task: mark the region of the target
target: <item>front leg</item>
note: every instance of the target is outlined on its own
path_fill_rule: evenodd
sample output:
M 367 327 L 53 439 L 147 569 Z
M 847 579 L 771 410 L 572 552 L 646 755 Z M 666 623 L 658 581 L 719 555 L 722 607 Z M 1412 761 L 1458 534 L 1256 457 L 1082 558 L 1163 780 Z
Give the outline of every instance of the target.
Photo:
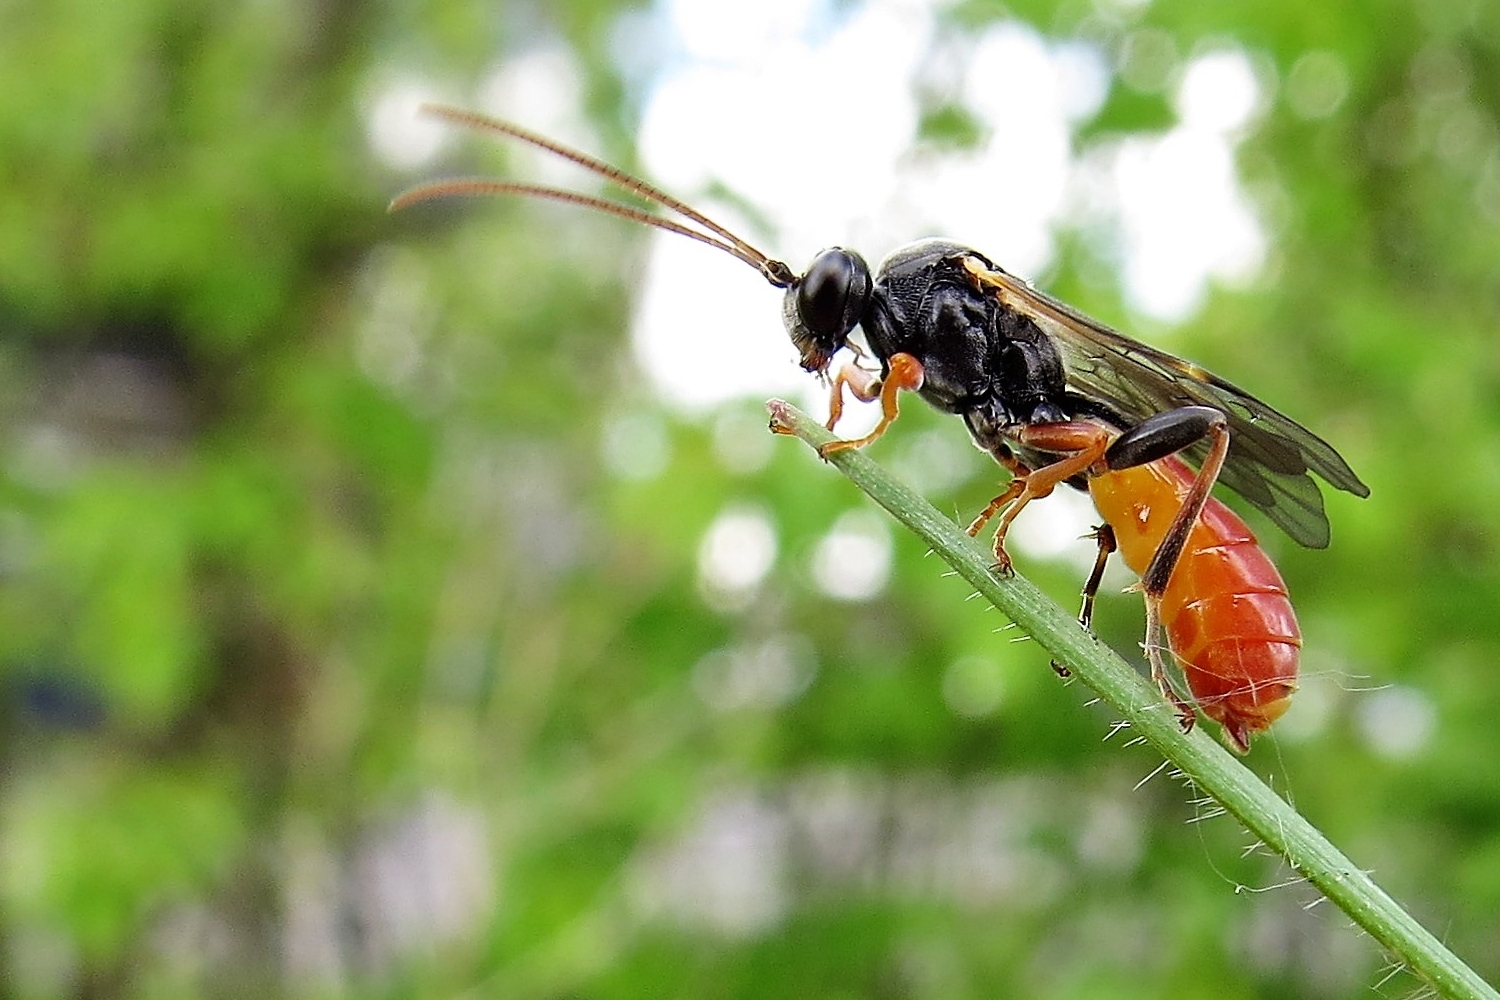
M 857 398 L 867 401 L 881 400 L 882 418 L 871 432 L 857 439 L 835 440 L 819 447 L 819 455 L 825 459 L 833 452 L 850 448 L 862 448 L 882 436 L 899 414 L 898 392 L 903 391 L 919 391 L 924 383 L 925 372 L 921 362 L 913 355 L 898 352 L 887 360 L 888 372 L 883 380 L 876 379 L 868 372 L 852 364 L 845 365 L 834 379 L 828 426 L 830 431 L 842 413 L 842 386 L 848 385 Z
M 853 396 L 862 402 L 872 402 L 880 397 L 883 385 L 877 374 L 860 366 L 856 360 L 843 364 L 832 381 L 830 390 L 829 415 L 824 427 L 832 432 L 844 413 L 844 388 L 847 386 Z

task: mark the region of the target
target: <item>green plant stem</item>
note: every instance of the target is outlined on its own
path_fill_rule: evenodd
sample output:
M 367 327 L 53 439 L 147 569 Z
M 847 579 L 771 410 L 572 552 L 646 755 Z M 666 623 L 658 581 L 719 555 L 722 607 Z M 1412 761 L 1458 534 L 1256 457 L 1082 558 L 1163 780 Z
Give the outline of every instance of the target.
M 1175 713 L 1144 676 L 1079 625 L 1073 616 L 1020 576 L 998 577 L 991 572 L 993 557 L 987 546 L 977 542 L 920 496 L 856 449 L 833 452 L 828 460 L 862 490 L 914 532 L 985 597 L 1121 714 L 1131 727 L 1204 792 L 1210 795 L 1390 952 L 1444 997 L 1500 999 L 1500 995 L 1387 895 L 1301 815 L 1199 727 L 1182 733 Z M 768 403 L 774 425 L 816 447 L 834 438 L 820 423 L 781 400 Z

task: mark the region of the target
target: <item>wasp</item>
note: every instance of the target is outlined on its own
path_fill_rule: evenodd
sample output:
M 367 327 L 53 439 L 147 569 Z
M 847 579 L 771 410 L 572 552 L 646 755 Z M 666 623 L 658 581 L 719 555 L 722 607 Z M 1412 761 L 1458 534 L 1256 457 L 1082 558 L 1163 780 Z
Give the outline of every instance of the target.
M 1210 493 L 1222 481 L 1304 547 L 1327 547 L 1329 526 L 1317 477 L 1333 487 L 1364 498 L 1370 490 L 1328 442 L 1241 388 L 1188 361 L 1133 340 L 1032 287 L 970 248 L 942 239 L 924 239 L 895 250 L 873 270 L 858 252 L 839 247 L 822 250 L 800 274 L 676 198 L 616 167 L 509 122 L 453 107 L 426 105 L 424 111 L 457 125 L 521 142 L 575 163 L 672 216 L 569 190 L 506 180 L 463 178 L 425 183 L 399 194 L 390 209 L 453 195 L 514 195 L 552 200 L 589 208 L 705 243 L 745 262 L 783 294 L 783 322 L 804 369 L 830 382 L 830 431 L 842 416 L 845 394 L 881 406 L 880 421 L 863 437 L 831 441 L 820 452 L 863 447 L 882 436 L 899 414 L 899 394 L 912 391 L 940 411 L 962 417 L 974 444 L 1011 472 L 1011 481 L 967 528 L 975 536 L 997 517 L 993 548 L 997 572 L 1010 572 L 1005 536 L 1020 511 L 1063 484 L 1088 491 L 1105 523 L 1096 532 L 1098 555 L 1085 589 L 1081 621 L 1088 626 L 1107 559 L 1116 549 L 1139 578 L 1146 609 L 1144 646 L 1153 679 L 1187 731 L 1195 721 L 1194 706 L 1222 725 L 1228 744 L 1239 753 L 1284 713 L 1296 688 L 1301 635 L 1285 583 L 1244 522 Z M 1169 652 L 1192 697 L 1180 695 L 1166 664 Z M 847 348 L 852 358 L 830 373 L 835 357 Z M 867 353 L 849 338 L 862 329 Z

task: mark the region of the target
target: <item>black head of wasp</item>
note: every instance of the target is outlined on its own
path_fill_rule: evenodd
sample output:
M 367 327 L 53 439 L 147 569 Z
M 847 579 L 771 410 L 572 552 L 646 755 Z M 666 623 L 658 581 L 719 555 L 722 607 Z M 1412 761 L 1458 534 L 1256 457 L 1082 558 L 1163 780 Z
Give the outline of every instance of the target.
M 509 122 L 453 107 L 430 105 L 424 111 L 464 127 L 520 141 L 571 162 L 662 208 L 674 218 L 570 190 L 512 181 L 461 178 L 421 184 L 396 197 L 391 210 L 443 196 L 497 194 L 537 197 L 590 208 L 706 243 L 748 264 L 784 294 L 782 320 L 805 370 L 826 376 L 838 351 L 850 346 L 855 356 L 832 375 L 830 430 L 841 415 L 845 388 L 862 401 L 879 401 L 883 415 L 874 430 L 859 439 L 833 441 L 823 452 L 868 445 L 898 417 L 898 393 L 912 390 L 938 409 L 962 417 L 975 444 L 1012 472 L 1013 479 L 968 528 L 973 535 L 998 514 L 994 548 L 998 570 L 1009 571 L 1005 534 L 1021 509 L 1063 483 L 1089 490 L 1107 523 L 1098 531 L 1099 557 L 1085 592 L 1083 620 L 1087 623 L 1106 557 L 1117 547 L 1141 580 L 1147 608 L 1146 646 L 1153 676 L 1187 728 L 1193 721 L 1192 703 L 1223 725 L 1230 744 L 1242 751 L 1286 709 L 1295 686 L 1300 635 L 1283 581 L 1242 521 L 1209 493 L 1222 480 L 1305 547 L 1326 547 L 1330 529 L 1314 473 L 1338 489 L 1366 497 L 1368 489 L 1330 444 L 1259 399 L 1197 365 L 1130 339 L 1007 273 L 974 250 L 940 238 L 917 241 L 892 252 L 873 272 L 859 253 L 839 247 L 822 250 L 801 274 L 644 180 Z M 1164 663 L 1161 630 L 1195 700 L 1191 703 L 1176 691 Z M 848 338 L 860 327 L 879 370 L 866 367 Z M 1196 473 L 1176 453 L 1196 463 Z

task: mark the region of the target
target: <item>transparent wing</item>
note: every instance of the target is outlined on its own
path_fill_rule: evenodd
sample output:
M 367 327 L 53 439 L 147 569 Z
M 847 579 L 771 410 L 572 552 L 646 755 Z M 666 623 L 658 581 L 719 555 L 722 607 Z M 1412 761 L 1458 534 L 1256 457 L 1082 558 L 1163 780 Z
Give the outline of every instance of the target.
M 1329 443 L 1256 397 L 1194 364 L 1128 338 L 997 268 L 975 271 L 976 279 L 1001 297 L 1004 304 L 1032 318 L 1059 345 L 1070 389 L 1109 408 L 1130 425 L 1165 410 L 1192 404 L 1212 406 L 1228 415 L 1231 444 L 1220 480 L 1256 506 L 1297 542 L 1312 548 L 1327 547 L 1330 529 L 1314 473 L 1336 488 L 1364 498 L 1370 491 Z M 1199 461 L 1206 445 L 1187 451 L 1188 458 Z

